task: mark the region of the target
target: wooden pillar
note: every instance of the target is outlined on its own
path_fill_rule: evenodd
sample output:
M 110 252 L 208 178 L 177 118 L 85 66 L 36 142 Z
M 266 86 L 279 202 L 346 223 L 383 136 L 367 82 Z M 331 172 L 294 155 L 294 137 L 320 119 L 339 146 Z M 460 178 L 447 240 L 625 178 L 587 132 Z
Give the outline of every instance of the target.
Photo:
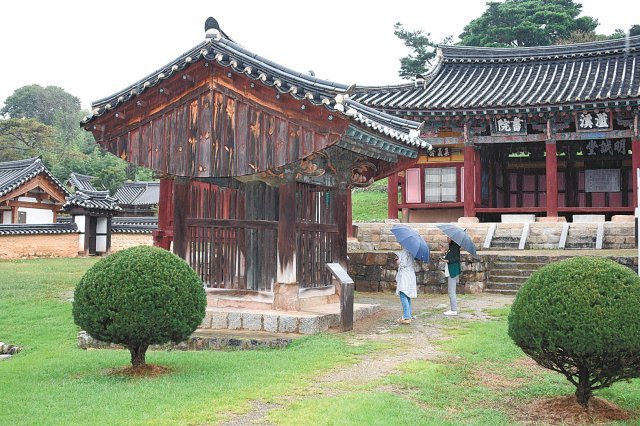
M 637 178 L 637 169 L 640 168 L 640 136 L 636 135 L 632 138 L 632 167 L 633 189 L 633 206 L 637 208 L 638 202 L 638 192 L 637 185 L 638 185 Z
M 546 149 L 546 214 L 547 218 L 554 218 L 558 217 L 558 185 L 557 162 L 557 149 L 555 140 L 547 140 L 545 145 Z
M 108 214 L 107 219 L 107 224 L 106 245 L 106 255 L 111 254 L 111 246 L 112 226 L 112 216 Z
M 189 179 L 184 177 L 179 177 L 175 179 L 173 186 L 173 237 L 174 243 L 173 250 L 175 254 L 183 259 L 187 260 L 189 239 L 188 234 L 187 218 L 189 214 Z
M 475 172 L 474 167 L 475 153 L 473 145 L 464 145 L 463 151 L 464 161 L 464 185 L 463 189 L 464 197 L 464 217 L 475 217 L 475 190 L 474 192 L 475 185 L 474 180 Z
M 160 189 L 158 209 L 158 229 L 153 233 L 154 245 L 164 249 L 169 250 L 172 239 L 171 217 L 173 213 L 172 205 L 173 199 L 173 180 L 169 178 L 162 178 L 160 181 Z
M 11 217 L 11 223 L 14 224 L 18 223 L 18 207 L 12 207 L 11 209 L 12 213 Z
M 352 209 L 352 192 L 350 188 L 348 188 L 346 193 L 347 197 L 346 220 L 346 233 L 348 239 L 354 236 L 353 228 Z
M 296 255 L 297 241 L 296 218 L 296 190 L 295 173 L 286 170 L 284 181 L 279 188 L 279 213 L 277 247 L 277 276 L 274 288 L 274 309 L 281 310 L 299 310 L 299 284 L 297 280 L 297 264 Z
M 476 206 L 482 206 L 482 173 L 481 152 L 478 148 L 478 150 L 474 150 L 474 210 Z
M 348 194 L 350 191 L 346 183 L 347 182 L 339 182 L 335 192 L 334 206 L 335 212 L 335 216 L 338 233 L 334 241 L 333 253 L 334 255 L 332 261 L 341 265 L 346 271 L 347 267 L 347 235 L 346 230 L 348 222 L 347 219 Z
M 398 219 L 398 177 L 397 173 L 394 173 L 388 177 L 388 219 Z

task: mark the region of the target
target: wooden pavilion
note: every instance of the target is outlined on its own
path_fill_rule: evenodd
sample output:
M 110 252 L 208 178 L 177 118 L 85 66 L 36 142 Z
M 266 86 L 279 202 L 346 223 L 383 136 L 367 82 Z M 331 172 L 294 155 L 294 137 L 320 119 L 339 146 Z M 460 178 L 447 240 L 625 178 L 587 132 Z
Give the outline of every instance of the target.
M 386 114 L 351 100 L 352 87 L 324 80 L 280 66 L 247 50 L 227 37 L 210 17 L 205 26 L 207 33 L 205 41 L 155 72 L 120 92 L 94 103 L 93 114 L 81 123 L 105 149 L 130 162 L 150 168 L 161 174 L 158 230 L 154 235 L 156 243 L 186 259 L 202 278 L 210 294 L 236 296 L 260 306 L 289 310 L 299 310 L 305 291 L 329 287 L 330 279 L 325 267 L 326 262 L 346 263 L 350 187 L 367 185 L 375 179 L 395 173 L 414 163 L 420 152 L 430 146 L 419 137 L 420 123 Z
M 389 180 L 389 217 L 397 218 L 400 209 L 410 221 L 426 222 L 456 220 L 460 217 L 478 218 L 484 221 L 500 221 L 502 213 L 533 214 L 549 221 L 571 219 L 574 214 L 632 214 L 637 203 L 636 176 L 634 171 L 640 166 L 640 143 L 638 119 L 640 94 L 640 36 L 631 38 L 570 45 L 523 48 L 484 48 L 443 45 L 439 50 L 436 64 L 427 75 L 417 77 L 413 84 L 358 88 L 352 99 L 385 112 L 405 119 L 425 121 L 421 136 L 435 147 L 420 157 L 416 165 L 399 174 L 392 174 Z M 399 186 L 403 201 L 397 203 Z

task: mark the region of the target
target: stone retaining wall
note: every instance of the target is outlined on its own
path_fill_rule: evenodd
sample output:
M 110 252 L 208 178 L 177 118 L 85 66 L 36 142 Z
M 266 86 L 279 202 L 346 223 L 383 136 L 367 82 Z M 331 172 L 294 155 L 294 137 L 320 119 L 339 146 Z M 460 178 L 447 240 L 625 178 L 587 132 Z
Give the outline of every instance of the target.
M 349 242 L 349 251 L 374 251 L 399 250 L 400 247 L 390 230 L 395 223 L 357 223 L 357 241 Z M 526 244 L 526 249 L 557 249 L 564 223 L 542 222 L 530 223 L 529 235 Z M 603 249 L 627 249 L 636 247 L 635 236 L 635 224 L 631 222 L 604 222 L 604 230 Z M 410 223 L 411 227 L 421 234 L 432 250 L 439 251 L 446 242 L 446 237 L 433 223 Z M 472 238 L 477 248 L 482 248 L 490 225 L 486 223 L 468 223 L 461 226 L 466 228 L 467 232 Z M 570 223 L 569 234 L 570 238 L 596 237 L 597 224 L 591 223 Z M 498 223 L 495 235 L 517 237 L 521 235 L 523 227 L 522 223 Z
M 0 259 L 15 259 L 37 257 L 77 257 L 79 236 L 75 233 L 68 233 L 68 234 L 0 235 Z
M 356 291 L 381 292 L 395 292 L 396 284 L 395 280 L 397 268 L 393 251 L 379 251 L 375 252 L 349 252 L 349 274 L 355 282 Z M 458 293 L 480 293 L 484 291 L 489 266 L 487 260 L 479 257 L 462 254 L 461 258 L 462 270 L 461 277 L 458 283 Z M 447 289 L 447 279 L 444 274 L 444 263 L 437 260 L 428 262 L 417 262 L 416 269 L 416 274 L 418 285 L 418 293 L 445 293 Z M 439 256 L 434 253 L 432 257 Z
M 395 278 L 397 270 L 395 263 L 395 256 L 393 251 L 372 251 L 370 252 L 350 252 L 348 272 L 354 281 L 356 291 L 371 292 L 395 292 L 396 286 Z M 523 255 L 515 256 L 508 254 L 494 254 L 480 255 L 475 257 L 467 254 L 461 254 L 462 273 L 457 286 L 457 293 L 461 294 L 470 293 L 480 293 L 485 291 L 489 273 L 496 261 L 525 262 L 539 262 L 548 263 L 574 257 L 580 253 L 575 251 L 567 251 L 566 254 L 541 255 L 531 256 Z M 416 274 L 418 289 L 418 293 L 447 293 L 447 280 L 444 274 L 444 263 L 437 260 L 433 260 L 427 263 L 417 262 L 416 267 Z M 638 258 L 634 256 L 604 256 L 637 272 L 638 268 Z M 432 259 L 437 255 L 432 252 Z

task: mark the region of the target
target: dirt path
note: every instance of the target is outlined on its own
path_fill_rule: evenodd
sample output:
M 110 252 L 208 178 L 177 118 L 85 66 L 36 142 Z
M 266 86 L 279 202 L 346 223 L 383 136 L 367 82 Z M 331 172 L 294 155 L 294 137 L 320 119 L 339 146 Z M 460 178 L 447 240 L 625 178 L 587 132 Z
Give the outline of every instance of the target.
M 413 301 L 413 311 L 416 318 L 411 325 L 396 325 L 395 320 L 401 316 L 400 302 L 394 294 L 366 294 L 356 297 L 356 303 L 376 303 L 382 306 L 382 311 L 373 317 L 357 322 L 353 332 L 348 334 L 347 339 L 351 344 L 361 344 L 373 341 L 390 343 L 390 349 L 381 350 L 362 356 L 357 363 L 338 367 L 322 374 L 304 391 L 304 395 L 288 396 L 276 399 L 276 403 L 269 404 L 259 401 L 253 401 L 251 410 L 246 414 L 226 420 L 222 425 L 269 425 L 266 416 L 270 410 L 288 405 L 295 401 L 335 396 L 349 391 L 343 389 L 346 383 L 351 388 L 378 380 L 395 372 L 400 364 L 414 360 L 426 360 L 438 358 L 439 354 L 434 342 L 443 338 L 443 330 L 447 321 L 473 320 L 482 321 L 488 318 L 485 309 L 502 307 L 512 302 L 513 296 L 493 294 L 460 297 L 458 302 L 461 315 L 457 317 L 445 317 L 442 313 L 448 308 L 446 295 L 424 295 Z

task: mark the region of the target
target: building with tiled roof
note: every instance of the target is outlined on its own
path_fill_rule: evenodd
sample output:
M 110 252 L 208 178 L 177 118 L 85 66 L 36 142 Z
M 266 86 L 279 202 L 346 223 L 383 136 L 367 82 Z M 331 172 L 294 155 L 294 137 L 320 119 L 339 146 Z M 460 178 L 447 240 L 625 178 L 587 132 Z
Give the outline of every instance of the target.
M 95 187 L 92 182 L 95 177 L 77 173 L 73 172 L 75 173 L 71 173 L 69 178 L 68 183 L 72 190 L 77 191 L 75 190 L 86 191 L 98 191 Z
M 640 98 L 640 36 L 620 39 L 569 45 L 520 48 L 485 48 L 461 46 L 442 46 L 430 71 L 409 84 L 357 88 L 352 96 L 353 100 L 404 119 L 424 121 L 421 136 L 435 147 L 432 151 L 421 155 L 415 166 L 390 179 L 389 215 L 396 218 L 400 209 L 414 221 L 454 220 L 461 216 L 479 218 L 484 221 L 500 221 L 502 214 L 527 214 L 532 216 L 571 220 L 574 214 L 601 214 L 608 217 L 633 213 L 637 198 L 635 170 L 640 166 L 640 145 L 638 141 L 638 102 Z M 399 190 L 403 200 L 398 205 L 394 201 Z
M 64 202 L 65 198 L 69 193 L 65 187 L 50 173 L 40 158 L 36 157 L 28 159 L 0 163 L 0 224 L 51 224 L 56 222 L 56 217 Z
M 116 192 L 114 196 L 118 201 L 119 206 L 121 207 L 125 216 L 151 216 L 155 214 L 159 202 L 160 188 L 160 182 L 124 182 Z

